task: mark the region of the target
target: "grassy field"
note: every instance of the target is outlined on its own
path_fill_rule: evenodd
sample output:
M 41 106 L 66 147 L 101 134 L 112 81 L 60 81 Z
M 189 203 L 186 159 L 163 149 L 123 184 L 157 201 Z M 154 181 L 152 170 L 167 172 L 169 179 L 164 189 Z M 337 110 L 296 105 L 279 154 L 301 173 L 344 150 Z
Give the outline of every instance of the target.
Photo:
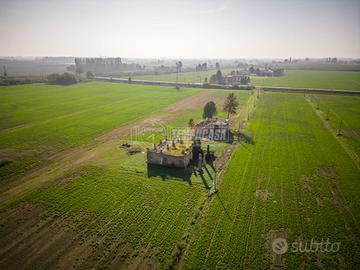
M 207 70 L 209 71 L 193 72 L 183 72 L 178 74 L 178 82 L 195 83 L 204 83 L 205 77 L 209 81 L 211 75 L 215 74 L 217 70 Z M 131 78 L 136 79 L 142 80 L 159 81 L 165 81 L 176 82 L 177 73 L 167 73 L 167 74 L 151 75 L 142 75 L 134 76 Z M 222 72 L 225 74 L 230 72 L 234 69 L 222 69 Z M 127 78 L 129 77 L 125 77 L 123 78 Z
M 315 106 L 319 106 L 319 110 L 321 113 L 323 118 L 327 120 L 330 124 L 333 130 L 337 132 L 340 131 L 341 134 L 340 139 L 344 140 L 360 158 L 360 97 L 338 97 L 327 95 L 318 95 L 311 98 L 312 101 Z
M 203 268 L 213 268 L 232 269 L 236 268 L 253 269 L 265 269 L 283 265 L 286 269 L 311 268 L 338 269 L 350 269 L 358 266 L 360 257 L 359 238 L 360 201 L 358 196 L 360 172 L 336 139 L 324 126 L 312 107 L 303 97 L 289 94 L 262 94 L 255 113 L 251 119 L 248 131 L 253 134 L 255 145 L 240 146 L 234 154 L 227 168 L 220 191 L 210 206 L 209 210 L 193 243 L 189 246 L 189 250 L 183 264 L 183 269 Z M 340 252 L 336 254 L 304 253 L 294 253 L 288 252 L 279 258 L 271 252 L 271 241 L 278 237 L 285 237 L 290 244 L 295 241 L 310 242 L 312 238 L 320 242 L 322 238 L 341 242 Z
M 314 88 L 327 89 L 350 90 L 360 90 L 360 72 L 344 71 L 317 71 L 295 70 L 286 70 L 284 76 L 278 77 L 263 77 L 251 76 L 251 84 L 255 86 L 291 87 L 296 88 Z M 181 73 L 179 76 L 179 82 L 191 82 L 196 83 L 203 82 L 205 77 L 209 79 L 212 74 L 216 74 L 214 70 L 204 72 L 191 72 Z M 133 79 L 138 79 L 158 81 L 176 81 L 176 73 L 170 74 L 150 75 L 138 76 L 134 76 Z M 228 74 L 232 69 L 223 69 L 222 71 L 223 75 Z
M 360 72 L 340 71 L 316 71 L 294 70 L 286 70 L 284 76 L 280 77 L 272 77 L 264 78 L 252 76 L 251 79 L 251 83 L 256 86 L 270 86 L 283 87 L 306 88 L 335 89 L 342 90 L 360 90 Z
M 47 151 L 54 151 L 71 147 L 88 142 L 96 136 L 127 122 L 135 120 L 151 113 L 155 114 L 167 105 L 192 94 L 199 90 L 184 89 L 180 91 L 171 88 L 105 83 L 88 83 L 71 86 L 59 86 L 40 84 L 21 86 L 1 87 L 0 92 L 1 101 L 0 106 L 1 113 L 0 126 L 0 143 L 5 148 L 28 149 L 43 149 Z
M 0 169 L 2 176 L 0 192 L 0 269 L 31 268 L 87 269 L 102 268 L 161 269 L 165 268 L 196 269 L 267 269 L 273 267 L 289 269 L 297 268 L 352 269 L 360 263 L 360 232 L 359 169 L 342 144 L 356 150 L 359 139 L 355 136 L 345 135 L 345 129 L 358 130 L 358 100 L 353 98 L 320 95 L 306 98 L 302 95 L 274 93 L 261 93 L 258 100 L 256 91 L 235 91 L 241 106 L 236 114 L 231 117 L 232 127 L 237 130 L 238 121 L 250 119 L 244 132 L 254 140 L 254 144 L 242 142 L 235 144 L 206 142 L 225 165 L 220 173 L 219 192 L 209 199 L 208 194 L 215 175 L 208 165 L 203 175 L 182 170 L 146 165 L 146 149 L 164 137 L 163 129 L 185 127 L 190 117 L 197 121 L 202 118 L 202 106 L 211 99 L 217 104 L 219 117 L 226 117 L 221 107 L 229 91 L 184 89 L 178 92 L 173 88 L 105 83 L 87 83 L 67 87 L 51 86 L 42 84 L 0 88 L 1 102 L 0 140 L 2 157 L 12 157 L 15 162 L 3 165 Z M 284 237 L 290 243 L 296 240 L 302 242 L 325 239 L 341 242 L 340 251 L 334 254 L 310 253 L 287 253 L 280 257 L 273 254 L 269 246 L 276 237 Z M 344 136 L 337 137 L 334 130 L 337 122 L 335 115 L 344 121 Z M 128 141 L 136 151 L 133 155 L 120 145 Z M 331 109 L 330 120 L 324 120 L 325 107 Z M 320 110 L 316 110 L 316 98 L 320 99 Z M 227 158 L 235 148 L 228 164 Z
M 0 136 L 1 154 L 0 158 L 15 161 L 8 166 L 0 168 L 0 176 L 1 182 L 44 162 L 50 156 L 60 151 L 89 143 L 98 136 L 121 125 L 137 120 L 145 116 L 154 115 L 170 104 L 189 96 L 200 90 L 185 89 L 178 91 L 172 88 L 127 85 L 123 84 L 101 83 L 84 83 L 71 86 L 60 86 L 40 84 L 0 87 Z
M 27 119 L 30 132 L 40 132 L 34 136 L 54 137 L 51 141 L 44 140 L 42 144 L 24 138 L 24 142 L 15 137 L 6 147 L 24 150 L 33 148 L 37 151 L 50 148 L 54 151 L 60 151 L 66 147 L 82 145 L 81 151 L 69 152 L 70 159 L 56 160 L 42 170 L 40 165 L 39 173 L 28 177 L 24 182 L 4 191 L 1 195 L 0 242 L 0 268 L 30 267 L 34 266 L 48 268 L 103 268 L 120 267 L 163 268 L 173 264 L 178 243 L 187 239 L 207 198 L 208 189 L 212 184 L 213 172 L 205 173 L 202 177 L 178 170 L 147 166 L 145 148 L 151 148 L 153 142 L 150 138 L 142 140 L 130 141 L 126 133 L 120 133 L 118 137 L 105 139 L 93 143 L 94 138 L 108 129 L 131 123 L 138 118 L 151 119 L 153 113 L 157 113 L 153 128 L 159 127 L 159 122 L 168 127 L 185 127 L 190 116 L 196 120 L 201 119 L 201 108 L 207 100 L 214 100 L 218 105 L 221 116 L 221 106 L 228 92 L 213 90 L 205 94 L 197 90 L 185 90 L 177 93 L 175 89 L 141 86 L 130 86 L 119 84 L 95 83 L 63 88 L 44 85 L 33 85 L 30 90 L 24 87 L 4 88 L 4 96 L 8 99 L 24 105 L 21 111 L 11 111 L 11 104 L 2 104 L 7 119 Z M 63 125 L 58 119 L 71 125 L 74 119 L 74 128 L 72 132 L 66 133 L 80 140 L 70 140 L 74 144 L 55 147 L 64 134 L 56 134 L 57 130 L 50 127 Z M 15 120 L 7 125 L 11 121 L 4 120 L 0 137 L 6 143 L 7 132 L 22 130 Z M 89 126 L 98 125 L 97 133 L 81 134 L 82 130 L 75 127 L 85 121 Z M 127 150 L 118 146 L 127 141 L 142 151 L 130 156 Z M 220 156 L 227 145 L 223 143 L 215 144 L 210 142 L 212 149 Z M 240 105 L 245 105 L 251 92 L 238 92 Z M 185 98 L 190 98 L 188 108 L 183 103 L 181 108 L 165 106 L 170 104 L 179 104 Z M 109 121 L 96 121 L 95 111 L 101 119 L 110 117 Z M 77 108 L 79 113 L 74 112 L 76 103 L 87 107 Z M 37 131 L 37 123 L 44 125 L 44 129 Z M 27 245 L 32 246 L 36 253 L 29 252 Z M 113 113 L 103 109 L 107 103 Z M 38 112 L 37 109 L 47 110 L 48 114 Z M 6 165 L 0 169 L 14 170 Z M 137 139 L 144 138 L 146 134 L 140 134 Z M 50 91 L 54 91 L 55 97 L 51 98 Z M 68 110 L 62 107 L 69 102 Z M 156 138 L 163 138 L 159 132 Z M 26 100 L 33 97 L 32 102 Z M 161 110 L 164 106 L 169 110 Z M 49 105 L 43 100 L 49 100 Z M 28 91 L 33 90 L 32 96 Z

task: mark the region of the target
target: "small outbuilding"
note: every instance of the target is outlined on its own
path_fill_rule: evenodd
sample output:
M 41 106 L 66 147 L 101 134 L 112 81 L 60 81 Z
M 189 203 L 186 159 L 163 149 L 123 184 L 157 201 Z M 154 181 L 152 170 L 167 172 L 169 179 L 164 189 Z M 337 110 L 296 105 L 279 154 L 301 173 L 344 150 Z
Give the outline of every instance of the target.
M 207 139 L 217 141 L 225 141 L 229 140 L 230 131 L 229 127 L 229 123 L 228 119 L 216 118 L 208 118 L 204 120 L 195 125 L 195 139 Z

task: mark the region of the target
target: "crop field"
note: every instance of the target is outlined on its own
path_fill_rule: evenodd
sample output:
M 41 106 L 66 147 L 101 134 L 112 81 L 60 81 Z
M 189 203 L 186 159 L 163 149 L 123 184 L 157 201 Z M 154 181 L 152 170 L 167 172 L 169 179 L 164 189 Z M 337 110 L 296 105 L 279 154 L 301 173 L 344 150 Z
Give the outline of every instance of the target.
M 6 100 L 1 105 L 4 112 L 1 139 L 6 147 L 3 154 L 34 149 L 35 152 L 53 151 L 57 157 L 57 151 L 64 156 L 41 163 L 35 171 L 23 171 L 24 178 L 20 183 L 15 176 L 13 184 L 4 174 L 1 193 L 0 268 L 30 267 L 55 268 L 98 268 L 127 267 L 151 269 L 171 265 L 178 242 L 186 240 L 207 198 L 207 188 L 212 185 L 212 172 L 206 173 L 203 178 L 175 169 L 151 168 L 146 165 L 145 148 L 151 148 L 154 138 L 141 140 L 146 134 L 137 134 L 137 141 L 129 141 L 142 151 L 132 155 L 118 146 L 129 140 L 130 127 L 156 127 L 160 125 L 172 127 L 185 127 L 190 116 L 195 120 L 201 119 L 201 107 L 209 100 L 215 100 L 222 116 L 221 106 L 228 92 L 213 90 L 207 93 L 197 90 L 176 90 L 171 88 L 102 83 L 94 83 L 65 87 L 58 87 L 46 85 L 35 85 L 0 89 Z M 220 156 L 228 145 L 224 143 L 210 143 L 213 150 Z M 245 105 L 251 93 L 243 92 L 237 94 L 241 105 Z M 2 172 L 13 172 L 12 163 L 1 167 Z M 69 145 L 60 148 L 62 138 L 68 134 Z M 82 123 L 86 123 L 92 133 L 82 133 Z M 62 126 L 73 126 L 68 131 L 56 133 Z M 11 111 L 11 106 L 19 106 L 19 111 Z M 109 121 L 95 121 L 97 117 L 102 120 L 108 116 Z M 50 139 L 40 143 L 41 137 Z M 33 252 L 29 252 L 28 246 L 33 246 Z M 22 127 L 30 130 L 23 134 Z M 34 133 L 27 141 L 25 136 Z M 75 146 L 75 151 L 66 149 Z M 7 134 L 12 131 L 14 138 Z M 51 98 L 51 90 L 55 96 Z M 184 99 L 188 105 L 183 105 Z
M 360 90 L 360 72 L 352 71 L 321 71 L 299 70 L 286 70 L 284 76 L 278 77 L 263 77 L 251 76 L 251 84 L 255 86 L 289 87 L 296 88 L 315 88 L 326 89 L 349 90 Z M 216 73 L 215 69 L 205 72 L 188 72 L 180 73 L 178 78 L 179 82 L 203 83 L 205 77 L 209 79 L 211 75 Z M 176 82 L 176 73 L 171 73 L 169 74 L 134 76 L 133 79 L 149 80 L 156 81 L 169 81 Z M 231 71 L 235 69 L 222 69 L 223 75 L 226 75 Z
M 98 136 L 123 124 L 134 121 L 150 114 L 155 114 L 170 104 L 200 91 L 198 90 L 184 89 L 180 91 L 168 88 L 162 88 L 105 83 L 88 83 L 72 86 L 59 86 L 40 84 L 2 87 L 0 93 L 0 132 L 1 158 L 9 159 L 13 162 L 8 166 L 0 168 L 0 179 L 10 178 L 11 174 L 15 176 L 45 161 L 50 157 L 60 151 L 89 143 Z M 152 100 L 157 99 L 155 104 Z
M 319 108 L 319 111 L 324 119 L 329 122 L 332 128 L 336 133 L 340 133 L 339 139 L 345 140 L 346 144 L 350 146 L 359 158 L 360 156 L 360 97 L 338 97 L 327 95 L 322 96 L 309 97 L 314 105 Z
M 165 81 L 176 82 L 177 77 L 178 75 L 178 81 L 180 82 L 193 83 L 203 83 L 206 77 L 209 82 L 210 76 L 216 73 L 215 69 L 212 70 L 195 72 L 181 72 L 177 75 L 176 73 L 170 73 L 154 75 L 140 75 L 134 76 L 131 78 L 136 79 L 142 80 L 159 81 Z M 225 74 L 230 72 L 234 69 L 228 68 L 224 69 L 221 71 Z M 125 77 L 123 78 L 129 78 L 127 77 L 123 76 Z
M 360 90 L 360 72 L 350 71 L 320 71 L 298 70 L 286 70 L 284 76 L 278 77 L 261 77 L 251 76 L 251 84 L 258 86 L 290 87 L 299 88 L 315 88 L 326 89 L 349 90 Z
M 354 269 L 359 263 L 360 254 L 359 243 L 360 230 L 358 221 L 360 217 L 360 201 L 358 196 L 360 171 L 335 138 L 324 126 L 312 107 L 302 96 L 287 94 L 262 94 L 255 113 L 251 117 L 248 131 L 252 133 L 255 145 L 239 146 L 231 158 L 218 194 L 210 205 L 209 210 L 191 244 L 182 265 L 183 269 L 210 268 L 233 269 L 237 268 L 252 269 L 266 269 L 279 266 L 287 269 L 310 268 L 337 269 Z M 287 238 L 288 244 L 296 241 L 309 243 L 312 238 L 319 241 L 323 238 L 341 242 L 340 252 L 336 254 L 289 252 L 280 257 L 271 251 L 271 241 L 278 237 Z
M 0 126 L 1 160 L 12 160 L 1 164 L 0 213 L 0 268 L 75 269 L 240 269 L 297 268 L 352 269 L 360 263 L 360 238 L 359 162 L 350 152 L 357 151 L 359 139 L 351 130 L 359 130 L 359 99 L 323 95 L 311 96 L 253 91 L 235 91 L 240 107 L 230 119 L 233 131 L 238 128 L 239 121 L 247 120 L 243 131 L 253 142 L 218 143 L 205 140 L 202 145 L 209 145 L 222 164 L 218 172 L 218 192 L 209 198 L 209 191 L 214 183 L 215 174 L 211 166 L 205 166 L 203 175 L 179 169 L 146 165 L 146 149 L 163 138 L 165 129 L 186 127 L 190 117 L 196 122 L 202 118 L 202 109 L 205 103 L 211 100 L 218 106 L 218 117 L 227 117 L 221 108 L 229 91 L 224 90 L 184 89 L 97 82 L 64 87 L 39 84 L 0 88 Z M 286 238 L 289 244 L 295 241 L 308 242 L 312 239 L 328 239 L 342 243 L 338 253 L 302 253 L 288 252 L 280 256 L 271 251 L 271 241 L 279 237 Z M 344 121 L 343 136 L 335 136 L 338 119 Z M 325 120 L 326 107 L 330 109 L 329 120 Z M 130 149 L 122 147 L 123 143 L 131 143 Z M 316 109 L 319 99 L 321 108 Z

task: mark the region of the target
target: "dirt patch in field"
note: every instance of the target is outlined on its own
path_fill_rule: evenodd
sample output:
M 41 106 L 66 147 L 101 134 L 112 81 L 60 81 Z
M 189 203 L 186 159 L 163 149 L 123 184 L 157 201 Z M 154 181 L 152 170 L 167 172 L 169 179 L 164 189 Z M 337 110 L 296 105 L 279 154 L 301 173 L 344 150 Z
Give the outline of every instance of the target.
M 78 235 L 74 232 L 70 230 L 66 230 L 64 224 L 65 220 L 61 218 L 47 217 L 45 210 L 39 206 L 32 204 L 20 204 L 15 208 L 1 214 L 0 219 L 0 268 L 3 269 L 42 269 L 57 268 L 68 269 L 73 267 L 76 263 L 81 261 L 82 257 L 86 256 L 88 247 L 84 244 L 80 248 Z
M 161 268 L 160 261 L 152 255 L 156 252 L 150 248 L 138 248 L 137 250 L 132 247 L 126 247 L 116 253 L 120 254 L 114 258 L 109 268 L 112 269 L 124 269 L 128 270 L 145 269 L 143 270 L 157 269 Z
M 318 206 L 322 206 L 323 204 L 323 202 L 321 198 L 317 197 L 316 196 L 316 201 Z
M 216 171 L 221 171 L 225 166 L 230 158 L 232 153 L 236 147 L 238 145 L 235 143 L 231 144 L 229 144 L 225 149 L 221 156 L 217 157 L 214 163 L 215 167 L 218 170 Z
M 275 266 L 279 266 L 283 267 L 284 265 L 284 261 L 282 257 L 282 254 L 286 253 L 288 249 L 288 247 L 287 238 L 290 231 L 287 229 L 281 229 L 277 230 L 269 230 L 265 236 L 266 244 L 265 242 L 265 247 L 267 252 L 267 256 L 270 260 L 273 265 Z
M 348 205 L 342 197 L 341 195 L 335 186 L 333 186 L 331 187 L 332 201 L 336 207 L 340 210 L 349 210 L 349 206 Z
M 33 156 L 37 154 L 37 152 L 32 150 L 27 150 L 11 149 L 7 148 L 5 149 L 0 149 L 0 160 L 5 159 L 11 160 L 13 161 L 16 159 L 24 157 L 28 157 Z
M 333 166 L 321 166 L 317 168 L 316 168 L 314 173 L 319 177 L 326 179 L 335 179 L 337 175 L 337 172 L 335 167 Z
M 309 177 L 305 175 L 301 175 L 300 177 L 300 181 L 303 182 L 304 188 L 309 191 L 313 190 L 312 189 L 310 185 L 309 184 Z
M 12 163 L 13 161 L 9 159 L 0 159 L 0 168 L 4 167 Z
M 5 212 L 0 215 L 0 269 L 73 269 L 77 268 L 86 269 L 92 269 L 105 267 L 112 269 L 160 269 L 160 263 L 154 255 L 157 252 L 152 248 L 137 248 L 129 244 L 120 244 L 108 237 L 99 236 L 95 234 L 87 235 L 84 231 L 77 229 L 71 229 L 69 226 L 73 220 L 73 218 L 63 216 L 53 215 L 43 208 L 37 205 L 27 203 L 25 204 L 20 204 L 16 207 Z
M 259 198 L 260 200 L 265 201 L 269 199 L 272 195 L 272 193 L 266 189 L 259 189 L 254 192 L 255 197 Z

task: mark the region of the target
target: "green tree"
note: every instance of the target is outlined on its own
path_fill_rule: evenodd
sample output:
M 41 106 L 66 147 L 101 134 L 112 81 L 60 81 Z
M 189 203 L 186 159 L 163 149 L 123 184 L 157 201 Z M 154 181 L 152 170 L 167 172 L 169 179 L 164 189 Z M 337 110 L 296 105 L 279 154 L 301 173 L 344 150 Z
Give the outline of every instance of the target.
M 238 103 L 237 98 L 234 93 L 230 93 L 227 97 L 224 104 L 223 109 L 224 111 L 228 113 L 227 119 L 228 117 L 229 119 L 230 114 L 232 114 L 236 113 L 237 108 L 239 104 Z
M 216 74 L 211 75 L 210 79 L 210 83 L 224 84 L 224 78 L 222 74 L 221 70 L 218 70 L 216 73 Z
M 76 76 L 74 74 L 64 72 L 66 73 L 60 74 L 56 74 L 58 73 L 48 75 L 47 77 L 47 81 L 52 84 L 67 85 L 73 84 L 78 82 L 78 80 Z
M 212 101 L 210 101 L 204 106 L 203 112 L 203 116 L 204 120 L 206 118 L 211 118 L 217 114 L 216 104 Z
M 94 75 L 91 71 L 87 71 L 86 74 L 87 79 L 94 79 Z

